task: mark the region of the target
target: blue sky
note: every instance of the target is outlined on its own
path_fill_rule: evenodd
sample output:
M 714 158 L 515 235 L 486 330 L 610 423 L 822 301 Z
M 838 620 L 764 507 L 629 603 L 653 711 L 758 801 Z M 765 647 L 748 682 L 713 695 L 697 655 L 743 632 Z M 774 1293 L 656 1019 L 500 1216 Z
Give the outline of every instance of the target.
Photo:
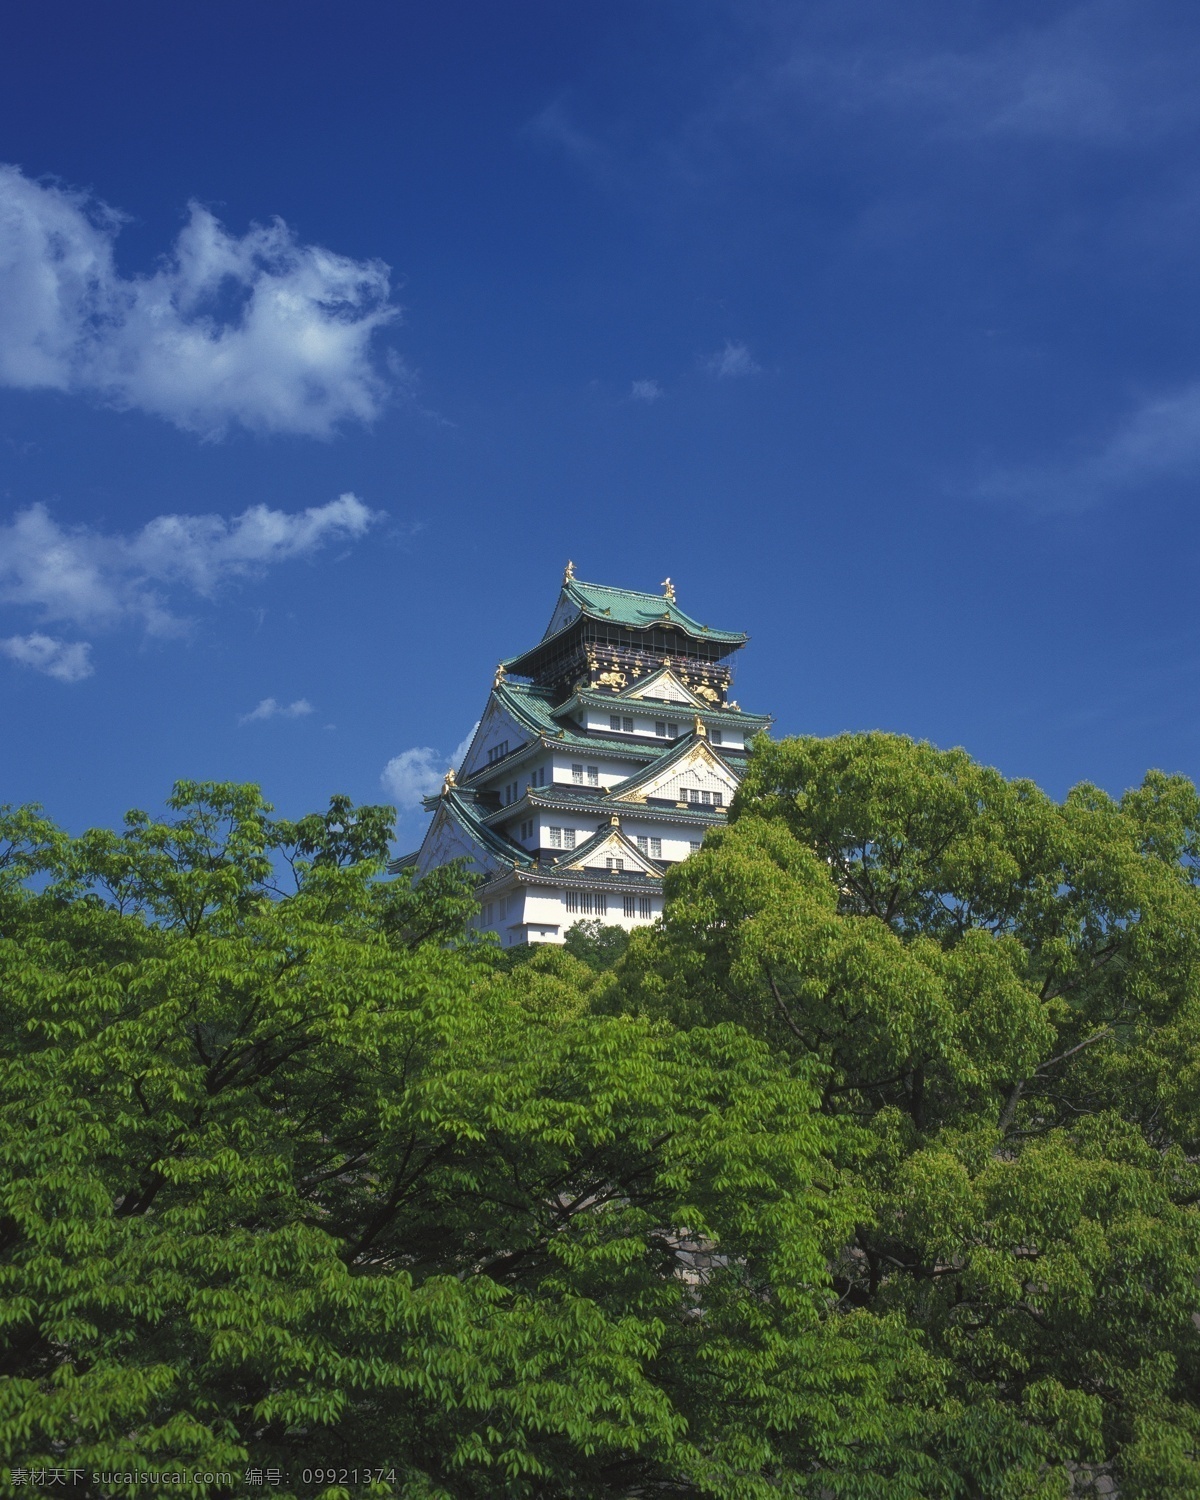
M 399 844 L 419 836 L 415 800 L 478 717 L 495 663 L 543 630 L 568 556 L 584 578 L 653 589 L 670 573 L 683 606 L 708 622 L 750 631 L 736 695 L 788 733 L 883 727 L 953 745 L 1060 794 L 1083 778 L 1119 792 L 1152 765 L 1200 776 L 1200 636 L 1194 607 L 1200 470 L 1200 363 L 1195 257 L 1200 229 L 1200 12 L 1185 4 L 717 3 L 222 3 L 45 4 L 10 9 L 0 65 L 0 459 L 0 679 L 7 708 L 0 801 L 36 800 L 73 829 L 158 803 L 176 777 L 255 779 L 289 815 L 323 805 L 331 792 L 404 802 Z

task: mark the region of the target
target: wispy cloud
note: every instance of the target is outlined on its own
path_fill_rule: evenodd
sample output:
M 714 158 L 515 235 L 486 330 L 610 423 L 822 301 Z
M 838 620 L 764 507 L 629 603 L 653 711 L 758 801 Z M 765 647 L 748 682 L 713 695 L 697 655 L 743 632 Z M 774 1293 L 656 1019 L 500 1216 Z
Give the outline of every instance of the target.
M 326 504 L 291 513 L 257 505 L 231 518 L 214 515 L 160 514 L 135 533 L 106 533 L 87 526 L 63 527 L 42 504 L 29 507 L 0 528 L 0 603 L 36 608 L 44 619 L 66 621 L 83 628 L 105 628 L 136 620 L 152 635 L 178 634 L 183 624 L 170 607 L 171 592 L 183 590 L 210 600 L 227 581 L 258 574 L 279 563 L 311 555 L 328 542 L 361 537 L 381 516 L 349 492 Z
M 848 44 L 844 29 L 854 29 L 854 8 L 840 16 L 842 36 L 832 36 L 822 27 L 818 8 L 811 26 L 806 15 L 794 29 L 786 62 L 775 69 L 765 97 L 777 105 L 790 95 L 839 113 L 877 110 L 923 118 L 938 135 L 1021 138 L 1095 144 L 1153 138 L 1196 113 L 1191 79 L 1195 57 L 1185 57 L 1154 39 L 1153 32 L 1137 25 L 1137 12 L 1110 0 L 1091 0 L 1032 24 L 1015 17 L 1011 24 L 947 46 L 942 35 L 932 39 L 925 30 L 919 13 L 907 29 L 902 18 L 890 28 L 891 38 L 880 36 L 864 44 L 860 33 Z M 773 106 L 765 101 L 761 82 L 753 108 L 757 115 Z
M 77 683 L 94 674 L 94 669 L 90 660 L 91 646 L 86 642 L 69 642 L 37 632 L 24 636 L 16 635 L 0 641 L 0 651 L 13 661 L 67 684 Z
M 639 379 L 632 382 L 629 399 L 647 404 L 652 404 L 661 399 L 664 394 L 663 389 L 657 381 L 652 379 Z
M 380 777 L 381 783 L 402 813 L 420 808 L 423 798 L 439 791 L 443 783 L 447 770 L 460 767 L 478 728 L 477 721 L 448 758 L 431 747 L 414 747 L 402 752 L 388 761 Z
M 214 515 L 160 515 L 134 533 L 108 533 L 86 526 L 63 527 L 40 505 L 31 506 L 0 527 L 0 604 L 33 609 L 41 620 L 62 622 L 86 630 L 103 630 L 132 625 L 161 638 L 184 635 L 189 623 L 176 609 L 179 596 L 213 600 L 225 584 L 259 575 L 279 563 L 310 557 L 328 543 L 359 538 L 382 517 L 349 492 L 324 505 L 290 513 L 258 505 L 230 518 Z M 64 681 L 77 681 L 92 673 L 89 642 L 65 642 L 36 632 L 2 642 L 6 656 Z
M 549 104 L 522 127 L 520 133 L 525 139 L 561 154 L 573 163 L 599 176 L 607 176 L 611 168 L 610 153 L 603 144 L 576 124 L 570 117 L 565 98 L 559 97 Z
M 704 361 L 703 365 L 708 372 L 718 378 L 736 378 L 761 374 L 761 366 L 755 361 L 744 343 L 726 341 L 724 348 Z
M 114 246 L 123 216 L 79 192 L 29 179 L 16 166 L 0 165 L 0 385 L 92 394 L 119 408 L 143 410 L 210 439 L 236 423 L 260 431 L 328 436 L 343 419 L 369 421 L 377 415 L 402 367 L 394 365 L 391 383 L 381 375 L 371 351 L 375 333 L 399 314 L 390 300 L 388 268 L 380 261 L 359 261 L 300 241 L 281 219 L 234 236 L 206 209 L 195 202 L 170 254 L 152 274 L 126 278 L 115 267 Z
M 1200 479 L 1200 381 L 1175 392 L 1145 401 L 1129 413 L 1094 450 L 1066 463 L 998 469 L 978 486 L 981 497 L 1033 504 L 1043 508 L 1079 510 L 1140 489 L 1156 481 Z
M 298 699 L 289 704 L 282 704 L 272 696 L 261 700 L 253 710 L 239 718 L 239 725 L 280 717 L 293 719 L 311 715 L 314 711 L 313 705 L 303 698 Z

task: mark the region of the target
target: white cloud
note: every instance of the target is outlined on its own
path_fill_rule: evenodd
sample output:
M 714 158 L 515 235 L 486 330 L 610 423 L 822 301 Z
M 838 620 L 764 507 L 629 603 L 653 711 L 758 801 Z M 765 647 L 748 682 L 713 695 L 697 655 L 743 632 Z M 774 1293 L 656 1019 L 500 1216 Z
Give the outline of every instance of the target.
M 662 388 L 656 380 L 648 379 L 633 380 L 630 395 L 630 399 L 652 404 L 661 398 L 664 394 Z
M 380 779 L 383 786 L 401 811 L 418 809 L 424 797 L 435 794 L 441 788 L 448 766 L 437 750 L 430 747 L 413 747 L 390 759 L 385 766 Z
M 704 361 L 704 368 L 718 378 L 736 378 L 755 375 L 761 373 L 761 366 L 755 361 L 744 343 L 727 341 L 723 350 Z
M 298 697 L 294 703 L 282 703 L 274 697 L 264 697 L 258 701 L 258 706 L 239 718 L 239 724 L 251 724 L 266 718 L 302 718 L 314 711 L 312 704 L 306 697 Z
M 120 409 L 140 409 L 211 439 L 236 422 L 254 430 L 327 436 L 343 419 L 372 420 L 390 390 L 372 359 L 372 336 L 399 312 L 390 302 L 388 268 L 380 261 L 359 261 L 300 241 L 280 219 L 232 236 L 208 210 L 194 203 L 171 252 L 152 274 L 125 278 L 116 268 L 113 251 L 122 216 L 83 194 L 30 180 L 16 166 L 0 165 L 0 385 L 92 393 Z
M 1068 463 L 999 470 L 978 487 L 983 498 L 1020 501 L 1058 509 L 1080 509 L 1141 488 L 1155 481 L 1185 480 L 1200 477 L 1200 381 L 1174 393 L 1145 401 L 1127 416 L 1094 451 Z
M 286 705 L 282 704 L 272 697 L 261 699 L 253 711 L 239 717 L 239 725 L 278 717 L 297 718 L 309 715 L 315 711 L 313 707 L 304 697 Z
M 419 809 L 424 797 L 433 795 L 441 789 L 447 770 L 460 768 L 478 728 L 477 721 L 447 759 L 431 747 L 414 747 L 402 752 L 388 761 L 380 777 L 381 783 L 402 812 Z
M 94 670 L 90 660 L 91 645 L 86 642 L 68 642 L 36 632 L 25 636 L 13 636 L 0 641 L 0 650 L 14 662 L 45 674 L 61 682 L 71 684 L 81 681 L 93 674 Z
M 167 514 L 158 516 L 134 534 L 105 533 L 86 526 L 62 527 L 41 504 L 30 507 L 0 529 L 0 602 L 39 609 L 43 618 L 70 622 L 84 628 L 105 628 L 137 620 L 152 635 L 178 634 L 184 623 L 170 610 L 170 591 L 180 589 L 211 599 L 223 583 L 263 572 L 269 566 L 313 554 L 327 542 L 361 537 L 381 516 L 349 492 L 323 505 L 292 513 L 256 505 L 236 516 Z

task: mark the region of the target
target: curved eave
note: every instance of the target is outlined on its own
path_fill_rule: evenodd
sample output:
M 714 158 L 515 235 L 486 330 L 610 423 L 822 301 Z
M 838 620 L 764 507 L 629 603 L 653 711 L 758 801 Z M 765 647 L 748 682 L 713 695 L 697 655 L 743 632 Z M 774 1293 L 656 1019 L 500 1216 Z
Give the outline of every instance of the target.
M 561 887 L 565 885 L 577 885 L 614 891 L 637 891 L 657 893 L 662 890 L 662 875 L 653 876 L 631 871 L 582 870 L 550 868 L 520 869 L 499 872 L 480 885 L 481 894 L 498 887 L 510 879 L 526 884 L 549 887 Z M 532 925 L 538 925 L 536 918 Z
M 712 707 L 698 702 L 694 705 L 676 701 L 647 698 L 632 698 L 622 695 L 580 691 L 550 711 L 555 719 L 578 707 L 610 712 L 615 708 L 625 711 L 643 705 L 665 719 L 693 720 L 698 714 L 706 724 L 711 722 L 721 728 L 742 729 L 754 734 L 766 728 L 773 722 L 772 716 L 754 715 L 740 711 Z
M 533 811 L 556 812 L 568 811 L 579 817 L 594 815 L 606 819 L 615 814 L 671 823 L 685 822 L 707 827 L 725 823 L 728 809 L 697 807 L 690 803 L 670 803 L 665 800 L 654 804 L 623 799 L 606 791 L 594 799 L 572 798 L 569 794 L 557 797 L 547 794 L 548 789 L 527 790 L 517 801 L 487 814 L 482 820 L 490 828 Z
M 533 856 L 524 848 L 489 826 L 473 810 L 473 804 L 468 804 L 454 789 L 443 794 L 439 804 L 462 830 L 490 852 L 513 866 L 520 866 L 533 863 Z
M 738 646 L 744 645 L 748 639 L 747 633 L 723 631 L 702 623 L 689 616 L 667 597 L 609 587 L 572 579 L 564 584 L 562 590 L 583 615 L 599 622 L 616 622 L 633 629 L 653 629 L 668 624 L 697 639 Z M 613 607 L 600 605 L 589 591 L 610 596 L 618 606 L 623 601 L 643 601 L 645 618 L 634 622 L 613 614 Z

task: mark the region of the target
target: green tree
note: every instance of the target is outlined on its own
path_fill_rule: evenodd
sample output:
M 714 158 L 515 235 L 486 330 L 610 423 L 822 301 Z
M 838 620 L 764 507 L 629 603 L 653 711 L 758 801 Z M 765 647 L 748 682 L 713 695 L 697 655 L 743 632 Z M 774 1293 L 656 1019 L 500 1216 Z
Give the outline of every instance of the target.
M 1156 773 L 1118 802 L 1084 784 L 1058 805 L 1027 781 L 1011 781 L 967 757 L 894 736 L 873 734 L 759 743 L 726 827 L 668 876 L 665 925 L 636 939 L 601 1005 L 698 1029 L 734 1021 L 818 1073 L 823 1115 L 866 1132 L 871 1149 L 839 1160 L 861 1193 L 860 1219 L 833 1266 L 837 1321 L 856 1310 L 877 1319 L 899 1318 L 935 1362 L 945 1383 L 940 1408 L 928 1407 L 924 1441 L 966 1496 L 1078 1494 L 1090 1475 L 1115 1474 L 1123 1496 L 1200 1496 L 1200 1438 L 1197 1274 L 1200 1270 L 1200 902 L 1197 889 L 1200 801 L 1190 782 Z
M 577 922 L 567 930 L 564 941 L 565 949 L 597 973 L 613 969 L 622 957 L 628 947 L 629 935 L 627 930 L 615 924 L 606 924 L 597 919 Z
M 336 799 L 327 814 L 280 824 L 253 787 L 183 783 L 162 820 L 131 812 L 123 830 L 68 839 L 33 811 L 6 812 L 0 836 L 0 1449 L 11 1462 L 107 1472 L 282 1467 L 293 1478 L 274 1493 L 343 1494 L 336 1484 L 301 1482 L 303 1470 L 370 1464 L 397 1471 L 372 1491 L 425 1497 L 700 1495 L 752 1498 L 829 1491 L 826 1475 L 866 1474 L 861 1495 L 948 1495 L 944 1473 L 911 1436 L 938 1395 L 940 1374 L 893 1315 L 829 1318 L 829 1266 L 863 1212 L 837 1161 L 854 1156 L 853 1130 L 817 1109 L 819 1066 L 785 1059 L 735 1023 L 683 1030 L 661 1021 L 587 1011 L 597 974 L 567 953 L 541 955 L 510 973 L 469 932 L 471 881 L 454 867 L 421 884 L 380 879 L 388 815 Z

